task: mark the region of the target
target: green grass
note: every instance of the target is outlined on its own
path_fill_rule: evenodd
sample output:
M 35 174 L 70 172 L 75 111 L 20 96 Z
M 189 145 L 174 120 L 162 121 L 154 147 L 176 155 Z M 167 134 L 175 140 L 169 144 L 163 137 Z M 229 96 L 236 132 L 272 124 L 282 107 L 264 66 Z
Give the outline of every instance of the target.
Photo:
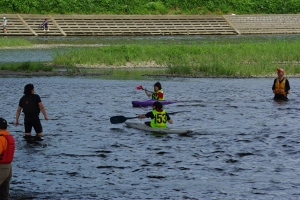
M 0 3 L 0 9 L 2 13 L 33 14 L 112 14 L 122 15 L 143 14 L 183 14 L 187 15 L 192 14 L 202 15 L 211 14 L 229 14 L 233 13 L 240 14 L 296 14 L 300 13 L 300 7 L 299 0 L 208 0 L 130 0 L 63 0 L 2 0 Z
M 48 66 L 43 63 L 37 62 L 31 62 L 27 61 L 29 62 L 17 63 L 1 63 L 0 66 L 0 70 L 17 71 L 25 71 L 29 72 L 34 71 L 36 72 L 41 71 L 53 71 L 53 67 L 52 66 Z
M 101 76 L 101 78 L 108 79 L 112 79 L 117 80 L 115 79 L 123 80 L 132 79 L 139 80 L 143 80 L 147 79 L 147 77 L 151 76 L 155 76 L 167 73 L 167 69 L 158 69 L 154 70 L 148 69 L 133 69 L 127 68 L 107 69 L 103 69 L 99 68 L 101 69 L 80 69 L 79 72 L 84 75 L 90 76 L 91 75 Z
M 20 38 L 0 38 L 0 47 L 8 47 L 23 46 L 32 46 L 33 44 L 27 40 Z
M 139 44 L 117 45 L 72 49 L 61 54 L 57 53 L 53 59 L 53 66 L 49 66 L 39 62 L 10 63 L 0 64 L 0 70 L 21 71 L 53 71 L 55 66 L 61 66 L 66 69 L 68 74 L 85 73 L 89 74 L 93 73 L 104 74 L 111 76 L 119 77 L 141 76 L 145 74 L 154 75 L 162 74 L 175 75 L 213 77 L 258 77 L 275 75 L 275 68 L 284 68 L 287 75 L 300 75 L 300 41 L 296 40 L 291 41 L 287 40 L 275 40 L 270 39 L 269 41 L 249 42 L 245 41 L 237 43 L 227 42 L 208 42 L 200 44 Z M 129 65 L 134 66 L 142 66 L 147 64 L 146 68 L 109 69 L 101 68 L 95 70 L 99 72 L 88 72 L 93 69 L 86 69 L 76 67 L 80 65 L 89 66 L 100 66 L 117 67 Z M 5 45 L 9 46 L 32 45 L 25 40 L 16 38 L 7 40 L 7 38 L 1 38 L 0 42 L 4 41 Z M 154 68 L 147 68 L 149 63 L 153 63 L 165 67 L 160 69 Z
M 287 74 L 295 75 L 300 73 L 299 60 L 300 62 L 300 41 L 270 40 L 270 41 L 256 43 L 250 42 L 244 42 L 236 44 L 230 43 L 223 43 L 209 42 L 202 44 L 185 45 L 181 44 L 177 44 L 165 45 L 166 44 L 148 45 L 141 44 L 133 45 L 118 45 L 93 48 L 87 48 L 72 50 L 61 55 L 56 55 L 53 60 L 54 64 L 66 66 L 87 65 L 85 66 L 94 65 L 121 66 L 130 63 L 134 64 L 147 62 L 149 63 L 154 61 L 157 64 L 167 66 L 166 73 L 170 74 L 213 77 L 220 77 L 224 76 L 231 77 L 244 77 L 267 76 L 275 73 L 276 68 L 280 67 L 285 69 Z

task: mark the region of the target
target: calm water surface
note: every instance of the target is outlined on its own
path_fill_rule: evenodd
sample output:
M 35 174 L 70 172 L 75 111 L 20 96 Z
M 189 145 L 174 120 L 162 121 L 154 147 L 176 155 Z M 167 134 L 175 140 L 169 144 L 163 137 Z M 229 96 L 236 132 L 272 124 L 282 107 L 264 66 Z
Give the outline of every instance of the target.
M 147 132 L 128 128 L 121 124 L 110 124 L 109 117 L 117 115 L 130 117 L 147 112 L 150 108 L 133 108 L 130 101 L 146 99 L 144 92 L 134 88 L 139 85 L 151 89 L 156 79 L 142 80 L 105 80 L 100 77 L 50 77 L 26 78 L 2 77 L 0 81 L 2 95 L 0 116 L 5 117 L 9 123 L 9 130 L 16 140 L 16 148 L 11 185 L 11 194 L 13 199 L 159 199 L 300 199 L 300 169 L 299 160 L 300 156 L 299 93 L 300 79 L 290 78 L 291 89 L 290 102 L 273 102 L 271 87 L 274 80 L 269 78 L 253 79 L 186 79 L 180 78 L 160 79 L 166 95 L 166 99 L 175 100 L 182 100 L 182 102 L 165 106 L 168 112 L 179 112 L 171 116 L 175 122 L 169 127 L 182 127 L 192 129 L 193 133 L 186 136 L 172 134 L 160 136 Z M 35 86 L 35 92 L 40 95 L 48 113 L 49 121 L 42 120 L 45 136 L 45 140 L 39 145 L 26 144 L 23 140 L 23 126 L 14 126 L 13 122 L 19 99 L 22 95 L 24 85 L 32 82 Z M 132 121 L 146 121 L 136 119 Z M 23 115 L 19 120 L 23 121 Z

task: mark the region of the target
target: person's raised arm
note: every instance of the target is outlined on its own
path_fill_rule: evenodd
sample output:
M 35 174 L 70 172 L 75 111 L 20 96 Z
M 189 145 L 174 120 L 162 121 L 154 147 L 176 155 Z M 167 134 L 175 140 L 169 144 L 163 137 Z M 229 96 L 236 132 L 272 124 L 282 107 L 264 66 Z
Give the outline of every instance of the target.
M 145 92 L 148 97 L 149 97 L 153 94 L 147 92 L 149 91 L 145 89 Z

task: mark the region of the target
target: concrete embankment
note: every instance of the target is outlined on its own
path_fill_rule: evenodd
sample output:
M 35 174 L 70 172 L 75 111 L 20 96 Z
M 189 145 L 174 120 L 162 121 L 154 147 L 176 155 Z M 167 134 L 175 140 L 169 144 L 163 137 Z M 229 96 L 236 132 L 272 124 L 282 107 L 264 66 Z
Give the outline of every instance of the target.
M 7 33 L 0 33 L 0 35 L 15 36 L 103 36 L 115 36 L 168 35 L 222 35 L 255 34 L 300 34 L 300 14 L 288 15 L 198 15 L 43 15 L 21 14 L 0 14 L 1 18 L 6 17 L 8 21 Z M 47 18 L 48 18 L 50 30 L 48 31 L 38 27 Z

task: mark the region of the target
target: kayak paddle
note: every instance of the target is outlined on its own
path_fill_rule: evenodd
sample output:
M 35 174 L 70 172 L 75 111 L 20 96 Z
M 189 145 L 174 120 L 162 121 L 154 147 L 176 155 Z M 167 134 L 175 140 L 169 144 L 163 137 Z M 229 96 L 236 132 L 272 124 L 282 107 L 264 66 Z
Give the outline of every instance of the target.
M 137 86 L 136 89 L 139 90 L 144 90 L 148 92 L 155 93 L 153 92 L 143 88 L 143 86 L 139 85 L 141 86 Z
M 136 89 L 139 90 L 143 90 L 143 88 L 140 84 L 140 86 L 137 86 Z
M 170 115 L 179 113 L 188 112 L 192 112 L 190 111 L 178 111 L 176 112 L 166 112 Z
M 128 119 L 133 119 L 138 117 L 139 116 L 133 117 L 128 117 L 130 118 L 123 116 L 114 116 L 110 118 L 110 122 L 113 124 L 123 123 L 124 122 Z

